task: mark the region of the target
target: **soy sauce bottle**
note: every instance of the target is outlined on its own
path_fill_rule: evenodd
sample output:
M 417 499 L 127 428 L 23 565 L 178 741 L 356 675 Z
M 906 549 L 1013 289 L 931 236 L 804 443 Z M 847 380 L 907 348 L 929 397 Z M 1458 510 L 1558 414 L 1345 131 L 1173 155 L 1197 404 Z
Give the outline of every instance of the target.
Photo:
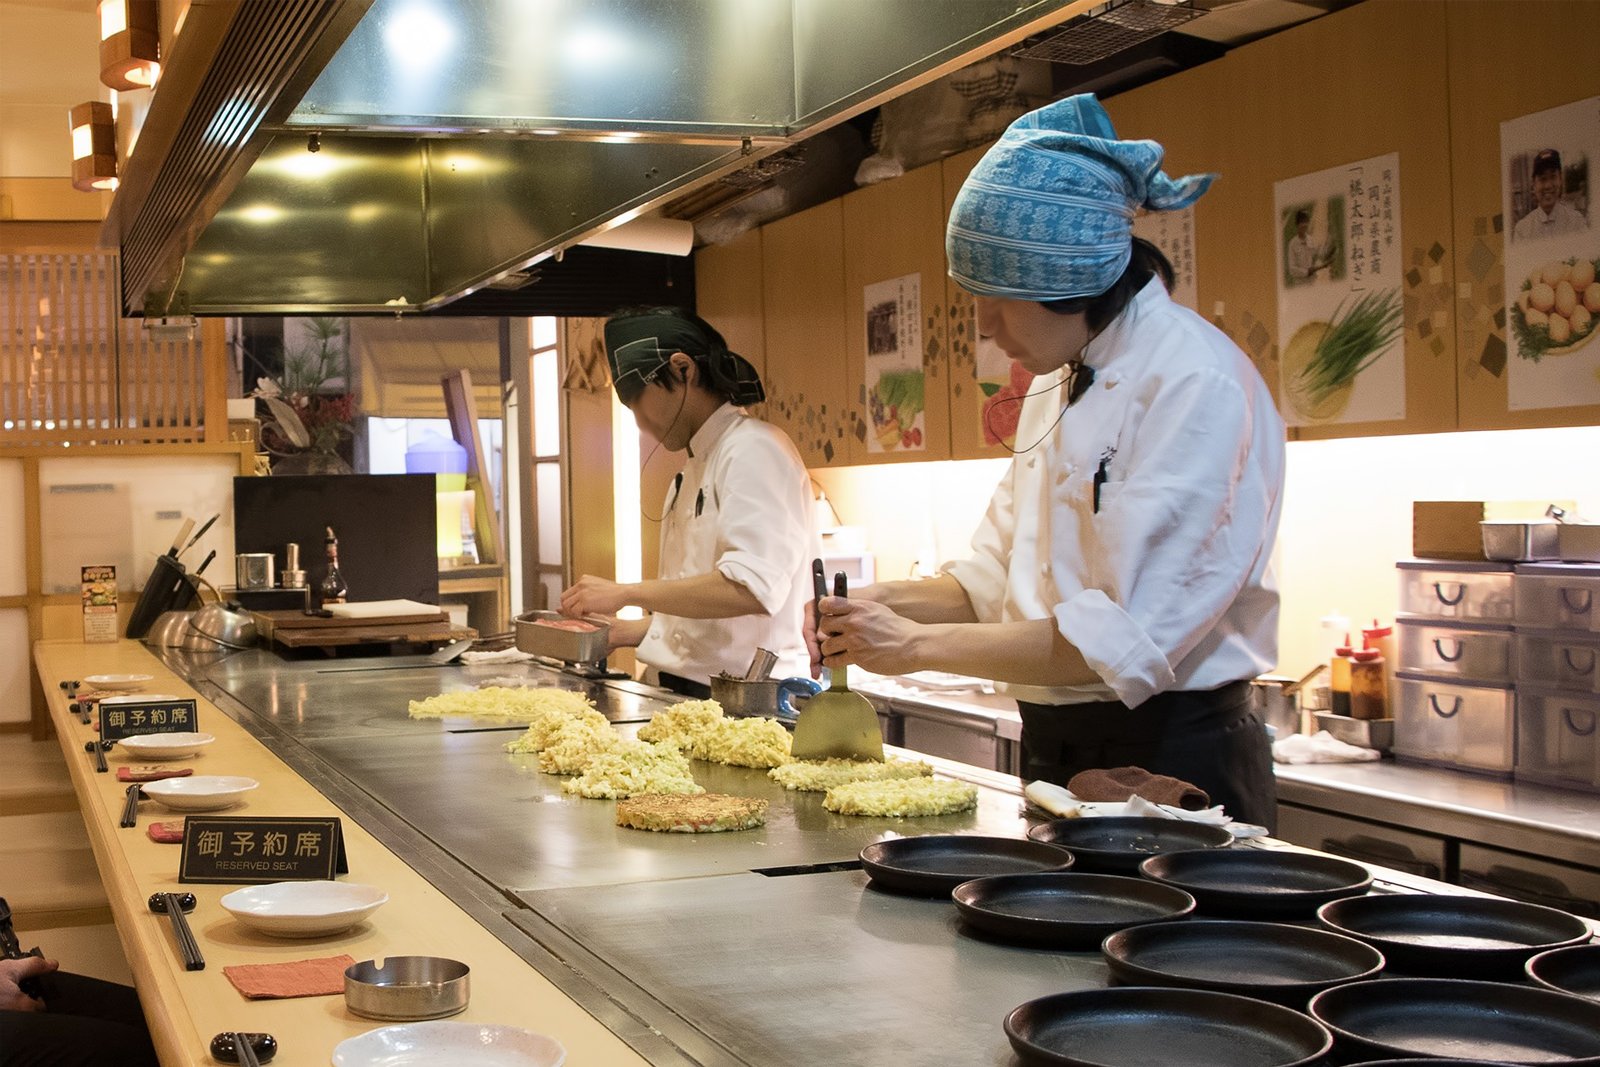
M 322 605 L 341 604 L 345 602 L 348 590 L 347 584 L 343 578 L 338 559 L 338 541 L 330 525 L 325 528 L 326 569 L 318 587 Z

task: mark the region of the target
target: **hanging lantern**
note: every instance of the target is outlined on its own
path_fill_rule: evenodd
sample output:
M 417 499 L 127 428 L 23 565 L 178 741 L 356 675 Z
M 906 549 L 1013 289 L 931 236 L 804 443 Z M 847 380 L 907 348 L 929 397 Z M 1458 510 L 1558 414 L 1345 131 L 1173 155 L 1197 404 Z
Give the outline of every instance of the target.
M 100 0 L 98 7 L 100 19 L 100 76 L 102 83 L 113 89 L 125 91 L 152 87 L 159 73 L 159 0 Z
M 115 189 L 117 185 L 117 165 L 115 139 L 115 120 L 111 104 L 98 101 L 89 101 L 73 107 L 69 112 L 72 153 L 72 184 L 77 190 L 86 191 Z

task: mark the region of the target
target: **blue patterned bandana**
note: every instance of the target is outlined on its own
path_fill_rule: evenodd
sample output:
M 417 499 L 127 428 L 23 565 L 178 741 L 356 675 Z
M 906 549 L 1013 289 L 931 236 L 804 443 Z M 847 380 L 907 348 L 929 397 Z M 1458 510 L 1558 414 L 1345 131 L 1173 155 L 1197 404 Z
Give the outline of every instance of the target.
M 1139 209 L 1174 210 L 1189 206 L 1204 193 L 1215 176 L 1208 174 L 1172 180 L 1159 169 L 1165 150 L 1156 141 L 1118 141 L 1109 117 L 1094 95 L 1081 94 L 1051 104 L 1018 118 L 978 163 L 957 194 L 945 237 L 950 277 L 974 294 L 1034 301 L 1050 301 L 1100 295 L 1118 280 L 1131 258 L 1131 224 Z

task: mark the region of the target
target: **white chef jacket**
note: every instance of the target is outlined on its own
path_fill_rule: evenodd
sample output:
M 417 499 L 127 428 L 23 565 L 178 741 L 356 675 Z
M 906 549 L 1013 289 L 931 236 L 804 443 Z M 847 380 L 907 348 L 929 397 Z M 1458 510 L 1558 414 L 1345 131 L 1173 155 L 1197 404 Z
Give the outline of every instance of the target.
M 1514 225 L 1513 235 L 1518 240 L 1535 239 L 1584 232 L 1588 227 L 1588 219 L 1564 200 L 1558 200 L 1551 211 L 1547 213 L 1540 207 L 1536 206 Z
M 811 596 L 810 561 L 822 554 L 815 525 L 809 476 L 792 442 L 782 431 L 725 403 L 692 435 L 683 472 L 667 489 L 660 542 L 660 578 L 675 579 L 717 572 L 748 589 L 770 614 L 717 619 L 690 619 L 656 611 L 636 656 L 650 667 L 704 683 L 720 671 L 743 677 L 758 646 L 778 653 L 775 676 L 808 674 L 809 658 L 802 638 L 802 611 Z
M 1051 619 L 1104 683 L 1085 687 L 1006 686 L 1015 698 L 1046 705 L 1117 699 L 1132 707 L 1166 690 L 1206 690 L 1269 671 L 1276 662 L 1278 597 L 1269 561 L 1279 521 L 1285 465 L 1284 426 L 1255 366 L 1222 333 L 1170 298 L 1159 279 L 1152 279 L 1117 319 L 1085 348 L 1084 363 L 1095 370 L 1094 384 L 1063 416 L 1065 369 L 1037 379 L 1019 419 L 1014 457 L 973 540 L 973 556 L 943 568 L 962 585 L 981 621 Z M 1096 473 L 1104 469 L 1097 512 L 1093 504 Z

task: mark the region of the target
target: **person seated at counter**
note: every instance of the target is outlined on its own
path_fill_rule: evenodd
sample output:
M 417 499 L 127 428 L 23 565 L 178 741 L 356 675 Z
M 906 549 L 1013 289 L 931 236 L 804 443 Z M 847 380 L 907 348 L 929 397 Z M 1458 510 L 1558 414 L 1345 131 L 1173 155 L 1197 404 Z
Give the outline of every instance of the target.
M 667 489 L 661 512 L 659 578 L 623 584 L 586 574 L 561 594 L 560 610 L 569 616 L 614 615 L 627 605 L 649 612 L 642 620 L 614 620 L 609 632 L 610 648 L 635 647 L 647 681 L 691 697 L 709 697 L 709 678 L 722 671 L 742 678 L 757 647 L 778 653 L 777 669 L 798 675 L 809 659 L 801 634 L 801 613 L 809 595 L 809 561 L 820 554 L 820 540 L 814 529 L 809 476 L 792 441 L 780 430 L 742 410 L 765 399 L 756 368 L 729 348 L 718 331 L 693 313 L 674 307 L 619 312 L 604 324 L 605 347 L 618 400 L 631 410 L 639 429 L 669 451 L 687 453 L 686 464 Z
M 1209 188 L 1210 174 L 1173 180 L 1160 170 L 1164 151 L 1155 141 L 1121 141 L 1095 97 L 1080 94 L 1020 117 L 978 163 L 956 197 L 945 236 L 950 276 L 975 297 L 978 330 L 1035 377 L 1020 414 L 1014 456 L 973 539 L 973 554 L 930 581 L 879 583 L 820 603 L 821 623 L 808 608 L 806 633 L 814 671 L 853 662 L 882 675 L 934 669 L 1004 681 L 1022 713 L 1024 775 L 1064 785 L 1079 770 L 1134 766 L 1194 783 L 1244 822 L 1275 826 L 1275 790 L 1268 737 L 1249 707 L 1249 681 L 1275 665 L 1278 599 L 1269 561 L 1279 522 L 1285 463 L 1285 430 L 1267 386 L 1248 358 L 1219 330 L 1171 299 L 1162 277 L 1171 271 L 1160 251 L 1130 234 L 1136 213 L 1186 208 Z
M 19 959 L 0 959 L 0 1067 L 157 1067 L 158 1063 L 135 990 L 130 987 L 60 970 L 56 961 L 28 955 Z M 23 985 L 37 981 L 39 997 L 30 996 Z

